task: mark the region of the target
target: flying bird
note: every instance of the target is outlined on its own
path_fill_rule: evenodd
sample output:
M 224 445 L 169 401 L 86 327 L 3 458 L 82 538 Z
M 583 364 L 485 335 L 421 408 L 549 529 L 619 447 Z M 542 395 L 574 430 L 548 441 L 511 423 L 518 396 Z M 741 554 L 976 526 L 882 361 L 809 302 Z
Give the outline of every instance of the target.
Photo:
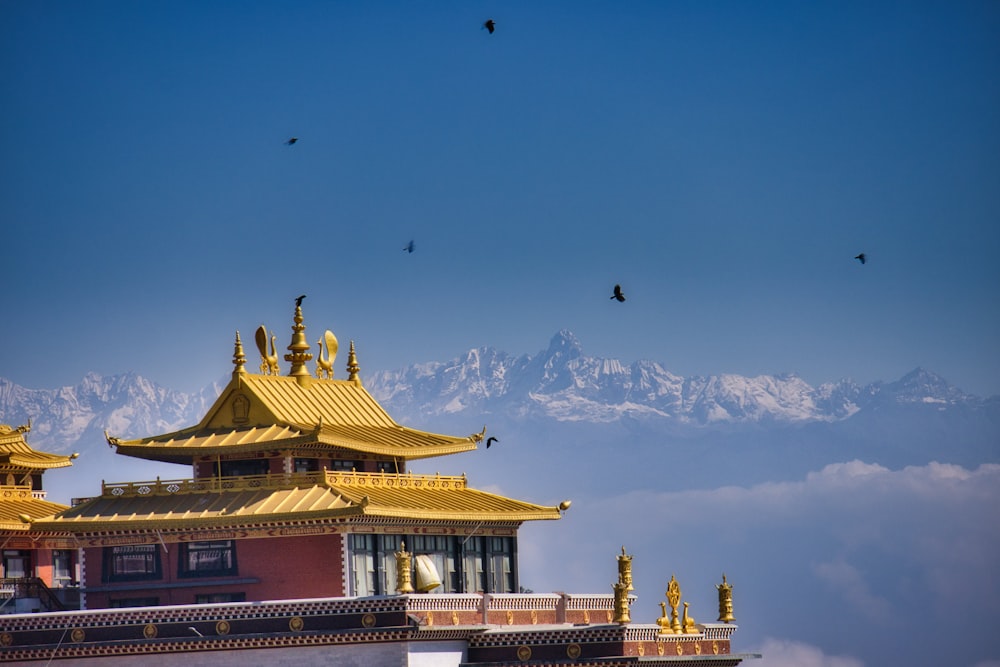
M 413 240 L 411 240 L 407 245 L 403 247 L 403 250 L 407 252 L 412 254 L 414 252 L 415 248 L 415 244 Z
M 285 142 L 285 144 L 290 146 L 295 144 L 298 140 L 298 138 L 296 137 L 292 137 Z
M 295 304 L 297 308 L 300 307 L 303 299 L 307 297 L 304 294 L 299 296 L 295 299 Z
M 490 448 L 490 447 L 493 442 L 497 442 L 499 441 L 496 437 L 492 437 L 492 436 L 487 439 L 486 444 L 486 449 Z
M 855 257 L 862 265 L 866 263 L 866 257 L 865 253 L 861 253 Z
M 624 302 L 626 299 L 623 293 L 619 284 L 614 285 L 614 292 L 610 299 L 615 299 L 620 302 Z
M 495 29 L 495 21 L 492 19 L 488 19 L 483 23 L 483 28 L 487 29 L 490 34 L 493 34 Z

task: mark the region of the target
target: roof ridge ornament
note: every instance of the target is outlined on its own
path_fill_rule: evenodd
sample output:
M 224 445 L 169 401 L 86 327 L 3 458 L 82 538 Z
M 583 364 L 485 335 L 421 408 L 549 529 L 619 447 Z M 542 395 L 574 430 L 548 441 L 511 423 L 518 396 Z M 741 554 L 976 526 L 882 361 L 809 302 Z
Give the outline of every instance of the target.
M 235 366 L 233 373 L 234 377 L 246 374 L 245 365 L 246 360 L 239 332 L 237 329 L 236 334 L 234 348 L 234 353 L 232 362 Z
M 330 330 L 326 330 L 323 336 L 317 341 L 318 349 L 318 353 L 316 356 L 316 363 L 315 376 L 319 379 L 325 378 L 330 379 L 334 379 L 334 363 L 337 353 L 339 345 L 336 337 Z M 325 344 L 326 359 L 323 359 L 324 349 Z
M 355 349 L 354 341 L 352 339 L 350 342 L 348 358 L 347 370 L 349 374 L 348 380 L 354 382 L 359 385 L 361 385 L 361 381 L 359 375 L 360 368 L 358 364 Z
M 301 386 L 308 387 L 312 378 L 305 364 L 312 359 L 313 355 L 309 352 L 310 346 L 306 338 L 304 320 L 301 304 L 306 295 L 303 294 L 296 298 L 295 303 L 294 323 L 292 327 L 293 334 L 291 343 L 287 348 L 291 353 L 284 355 L 284 359 L 291 364 L 289 375 L 296 378 L 296 382 Z
M 261 356 L 260 373 L 266 375 L 278 375 L 280 371 L 275 345 L 276 337 L 273 331 L 270 334 L 270 354 L 268 354 L 268 332 L 266 326 L 262 324 L 255 332 L 255 341 Z

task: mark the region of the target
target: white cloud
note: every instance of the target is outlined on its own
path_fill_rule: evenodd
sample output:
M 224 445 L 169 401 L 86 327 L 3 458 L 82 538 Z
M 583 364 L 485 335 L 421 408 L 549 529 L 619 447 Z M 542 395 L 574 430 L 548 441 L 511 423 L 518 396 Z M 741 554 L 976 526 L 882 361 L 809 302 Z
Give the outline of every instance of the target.
M 762 654 L 763 658 L 758 661 L 753 661 L 753 667 L 864 667 L 864 662 L 854 657 L 836 656 L 826 656 L 820 648 L 803 643 L 785 639 L 766 638 L 760 647 L 751 651 Z
M 725 571 L 734 585 L 735 616 L 741 628 L 734 638 L 735 652 L 768 636 L 790 637 L 833 653 L 849 652 L 872 664 L 969 664 L 998 654 L 989 620 L 1000 615 L 1000 521 L 1000 465 L 982 465 L 972 470 L 940 462 L 894 470 L 859 460 L 825 466 L 797 481 L 685 491 L 635 490 L 600 498 L 601 489 L 575 494 L 573 507 L 559 523 L 541 523 L 523 527 L 521 544 L 534 546 L 521 552 L 522 582 L 529 588 L 608 593 L 616 571 L 614 556 L 623 543 L 634 557 L 633 574 L 639 596 L 631 615 L 636 622 L 653 622 L 670 575 L 675 573 L 697 621 L 714 620 L 717 602 L 714 586 Z M 944 632 L 974 638 L 959 648 L 935 640 Z M 848 651 L 838 650 L 846 635 L 852 638 Z M 621 476 L 609 473 L 609 489 Z

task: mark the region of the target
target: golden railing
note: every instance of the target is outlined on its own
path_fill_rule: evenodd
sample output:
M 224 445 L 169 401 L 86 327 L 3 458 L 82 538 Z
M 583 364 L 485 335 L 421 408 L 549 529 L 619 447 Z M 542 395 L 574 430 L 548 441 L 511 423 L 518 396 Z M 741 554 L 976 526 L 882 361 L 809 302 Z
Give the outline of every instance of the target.
M 102 497 L 135 497 L 199 493 L 252 491 L 264 489 L 278 489 L 308 486 L 335 486 L 378 489 L 436 489 L 445 490 L 466 488 L 466 476 L 419 475 L 378 472 L 372 473 L 324 470 L 316 472 L 267 474 L 263 475 L 208 477 L 194 479 L 162 480 L 116 483 L 102 482 Z

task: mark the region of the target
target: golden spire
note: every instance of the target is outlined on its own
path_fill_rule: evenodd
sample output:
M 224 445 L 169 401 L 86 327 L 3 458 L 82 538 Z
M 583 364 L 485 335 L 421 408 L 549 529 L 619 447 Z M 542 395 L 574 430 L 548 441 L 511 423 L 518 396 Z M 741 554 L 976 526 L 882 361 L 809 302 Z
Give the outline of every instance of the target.
M 411 564 L 412 554 L 408 553 L 405 548 L 405 541 L 401 541 L 401 551 L 395 552 L 397 575 L 396 588 L 396 592 L 400 594 L 409 594 L 415 592 L 411 579 Z
M 361 382 L 359 375 L 360 368 L 357 362 L 354 341 L 351 339 L 349 349 L 347 370 L 349 374 L 348 380 L 360 384 Z
M 633 583 L 631 565 L 632 567 L 632 556 L 627 554 L 623 544 L 620 556 L 617 556 L 619 573 L 619 582 L 626 585 L 626 589 L 629 593 L 634 590 Z
M 719 616 L 717 620 L 724 623 L 730 623 L 736 621 L 733 615 L 732 592 L 732 585 L 727 582 L 724 572 L 722 584 L 716 585 L 719 596 Z
M 233 376 L 246 374 L 245 367 L 244 367 L 246 360 L 240 336 L 239 331 L 236 331 L 233 360 L 232 362 L 235 366 Z
M 284 355 L 284 359 L 291 364 L 289 375 L 296 378 L 297 383 L 303 386 L 309 386 L 311 379 L 311 375 L 305 364 L 312 359 L 313 355 L 307 351 L 311 348 L 304 332 L 306 328 L 303 324 L 304 318 L 302 314 L 301 302 L 305 295 L 296 298 L 296 305 L 294 318 L 292 341 L 287 348 L 291 353 Z

